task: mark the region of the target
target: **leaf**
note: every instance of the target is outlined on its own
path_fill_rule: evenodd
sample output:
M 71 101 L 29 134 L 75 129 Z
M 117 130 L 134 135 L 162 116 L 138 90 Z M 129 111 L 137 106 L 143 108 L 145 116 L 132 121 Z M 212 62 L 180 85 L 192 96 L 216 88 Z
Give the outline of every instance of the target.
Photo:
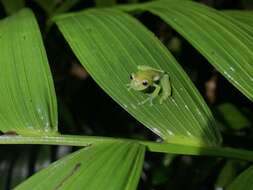
M 30 10 L 24 9 L 16 14 L 0 21 L 0 75 L 0 130 L 4 132 L 8 132 L 10 131 L 25 135 L 35 135 L 43 134 L 52 135 L 57 133 L 57 115 L 56 98 L 51 75 L 48 64 L 39 29 L 33 14 Z
M 220 12 L 199 3 L 188 1 L 178 1 L 172 0 L 170 1 L 158 1 L 147 4 L 143 4 L 143 6 L 133 7 L 135 9 L 137 8 L 147 10 L 160 17 L 173 28 L 189 41 L 212 65 L 246 96 L 252 101 L 253 99 L 253 90 L 252 86 L 253 82 L 253 42 L 252 44 L 253 37 L 253 33 L 243 27 L 230 17 Z
M 245 162 L 240 161 L 236 160 L 228 160 L 224 165 L 219 174 L 217 179 L 215 183 L 215 189 L 226 189 L 227 185 L 231 183 L 236 176 L 238 170 L 242 168 L 243 165 L 245 165 Z
M 236 25 L 244 29 L 244 31 L 248 33 L 250 35 L 248 36 L 253 36 L 253 11 L 242 11 L 228 10 L 230 11 L 225 10 L 227 11 L 222 11 L 226 16 L 227 14 L 227 18 L 232 18 L 230 19 L 233 23 L 234 21 Z
M 250 167 L 243 172 L 228 186 L 227 190 L 252 190 L 253 188 L 252 177 L 253 179 L 253 166 Z
M 10 15 L 14 13 L 15 13 L 21 9 L 25 7 L 25 4 L 24 0 L 0 0 L 3 5 L 5 10 L 8 15 Z
M 243 23 L 251 26 L 252 28 L 253 26 L 253 11 L 248 11 L 242 10 L 244 11 L 238 10 L 232 10 L 226 11 L 228 10 L 224 11 L 223 12 L 223 13 L 232 17 Z
M 132 143 L 110 143 L 108 144 L 93 145 L 90 147 L 84 148 L 52 164 L 47 168 L 36 174 L 17 187 L 16 190 L 25 190 L 30 189 L 37 190 L 52 189 L 56 190 L 73 189 L 77 190 L 86 189 L 92 190 L 103 189 L 109 190 L 120 189 L 125 189 L 132 190 L 136 189 L 140 176 L 144 158 L 145 147 L 141 145 Z
M 57 14 L 68 11 L 70 9 L 78 3 L 81 1 L 79 0 L 67 0 L 61 1 L 43 0 L 34 0 L 47 14 L 50 17 Z
M 65 0 L 65 1 L 61 3 L 61 5 L 56 8 L 55 7 L 55 11 L 54 9 L 51 14 L 55 15 L 61 13 L 66 12 L 78 3 L 81 1 L 79 0 Z
M 118 103 L 147 127 L 168 142 L 183 144 L 206 145 L 210 146 L 219 144 L 221 139 L 215 127 L 213 116 L 200 95 L 185 73 L 176 61 L 159 40 L 136 20 L 122 12 L 110 9 L 95 10 L 85 11 L 81 13 L 66 15 L 55 17 L 55 20 L 63 35 L 82 64 L 100 86 Z M 127 91 L 127 85 L 130 81 L 129 77 L 131 73 L 136 72 L 138 65 L 147 65 L 165 71 L 169 74 L 172 85 L 172 96 L 162 104 L 155 101 L 153 107 L 148 104 L 139 105 L 139 103 L 146 99 L 147 95 L 142 92 L 132 91 Z
M 218 114 L 219 114 L 221 118 L 224 122 L 224 123 L 230 127 L 235 130 L 239 130 L 245 128 L 245 127 L 249 127 L 251 125 L 251 121 L 234 105 L 230 103 L 224 103 L 218 106 L 217 107 Z

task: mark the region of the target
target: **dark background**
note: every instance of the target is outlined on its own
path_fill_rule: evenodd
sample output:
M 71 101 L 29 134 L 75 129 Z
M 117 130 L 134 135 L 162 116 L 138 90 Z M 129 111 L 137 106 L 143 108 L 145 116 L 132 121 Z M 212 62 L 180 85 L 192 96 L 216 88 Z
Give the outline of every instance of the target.
M 132 117 L 118 105 L 104 92 L 100 88 L 80 65 L 77 59 L 54 24 L 50 29 L 46 26 L 48 16 L 36 2 L 28 0 L 25 5 L 33 10 L 39 23 L 54 80 L 58 103 L 59 121 L 59 131 L 63 134 L 107 136 L 155 140 L 159 138 Z M 164 43 L 177 59 L 199 90 L 212 110 L 217 120 L 222 133 L 224 146 L 252 149 L 253 132 L 252 128 L 253 118 L 253 104 L 214 69 L 212 65 L 176 32 L 157 17 L 149 13 L 143 13 L 135 16 L 147 27 Z M 138 189 L 153 190 L 168 189 L 172 190 L 185 189 L 203 190 L 214 189 L 216 181 L 223 167 L 227 163 L 227 159 L 198 156 L 179 156 L 147 152 L 142 175 Z M 74 147 L 27 145 L 0 145 L 0 152 L 0 189 L 9 189 L 37 171 L 63 156 L 78 149 Z M 253 0 L 203 0 L 199 2 L 218 9 L 253 9 Z M 76 11 L 95 6 L 92 0 L 82 0 L 69 11 Z M 242 171 L 250 163 L 234 161 L 236 174 Z M 0 4 L 0 17 L 5 18 L 4 9 Z M 118 3 L 128 3 L 128 0 L 118 0 Z

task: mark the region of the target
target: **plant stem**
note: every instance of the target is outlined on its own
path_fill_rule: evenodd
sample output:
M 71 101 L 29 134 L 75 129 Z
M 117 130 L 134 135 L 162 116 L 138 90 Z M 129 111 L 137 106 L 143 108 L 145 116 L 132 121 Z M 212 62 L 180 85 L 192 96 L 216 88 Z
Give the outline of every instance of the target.
M 148 151 L 155 152 L 175 154 L 192 155 L 201 155 L 212 156 L 223 157 L 253 161 L 253 151 L 244 150 L 240 149 L 229 148 L 219 147 L 201 147 L 184 145 L 163 143 L 147 141 L 135 140 L 131 139 L 115 138 L 104 137 L 88 136 L 73 136 L 69 135 L 49 136 L 36 137 L 24 136 L 4 135 L 0 137 L 0 144 L 33 144 L 56 145 L 79 146 L 89 146 L 93 144 L 115 143 L 124 141 L 127 142 L 133 142 L 142 144 L 146 146 Z

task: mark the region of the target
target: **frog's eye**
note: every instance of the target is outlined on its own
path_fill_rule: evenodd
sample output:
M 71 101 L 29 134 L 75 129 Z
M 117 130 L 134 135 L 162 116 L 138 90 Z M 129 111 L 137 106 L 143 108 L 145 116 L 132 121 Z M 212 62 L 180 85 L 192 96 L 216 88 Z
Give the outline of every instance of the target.
M 132 73 L 130 76 L 131 81 L 132 80 L 133 80 L 134 77 Z
M 143 80 L 142 83 L 145 87 L 146 86 L 148 85 L 148 81 L 147 80 Z

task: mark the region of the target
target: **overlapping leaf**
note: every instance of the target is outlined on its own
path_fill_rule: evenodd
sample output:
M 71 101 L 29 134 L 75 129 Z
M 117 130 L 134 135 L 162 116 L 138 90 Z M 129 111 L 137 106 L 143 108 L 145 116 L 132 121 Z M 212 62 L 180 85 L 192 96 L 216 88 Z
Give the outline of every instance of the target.
M 224 165 L 219 174 L 216 180 L 215 185 L 215 189 L 226 189 L 226 188 L 235 178 L 237 174 L 238 169 L 239 169 L 246 163 L 241 161 L 235 160 L 228 160 Z
M 239 175 L 228 187 L 227 190 L 252 190 L 253 188 L 252 177 L 253 179 L 253 166 L 250 167 Z
M 85 11 L 82 13 L 58 16 L 55 20 L 61 31 L 80 61 L 96 81 L 109 95 L 146 126 L 165 140 L 169 142 L 185 144 L 205 145 L 217 145 L 220 141 L 220 136 L 215 127 L 216 127 L 211 113 L 194 86 L 181 68 L 172 56 L 153 34 L 148 31 L 143 25 L 133 18 L 124 13 L 118 11 L 107 9 L 95 10 Z M 137 65 L 147 65 L 165 71 L 169 74 L 172 86 L 172 97 L 169 97 L 167 101 L 160 105 L 156 100 L 152 107 L 148 104 L 140 105 L 138 104 L 148 97 L 143 92 L 127 91 L 127 84 L 130 82 L 129 75 L 137 70 Z
M 81 190 L 85 189 L 94 190 L 100 189 L 113 190 L 135 190 L 137 186 L 141 172 L 144 158 L 145 147 L 142 145 L 131 143 L 110 143 L 108 144 L 93 145 L 90 147 L 84 148 L 54 163 L 47 168 L 36 174 L 17 187 L 16 190 L 25 190 L 29 189 L 38 190 L 53 189 L 70 190 L 68 189 Z
M 226 15 L 221 12 L 195 2 L 187 1 L 174 1 L 176 0 L 165 1 L 161 0 L 137 7 L 133 7 L 133 9 L 142 9 L 147 10 L 160 17 L 182 35 L 197 49 L 204 55 L 215 68 L 219 71 L 243 93 L 251 100 L 253 100 L 253 43 L 253 32 L 248 27 L 250 26 L 244 26 L 237 20 L 233 20 L 232 17 Z
M 41 37 L 36 21 L 33 14 L 30 10 L 25 9 L 12 16 L 0 21 L 0 105 L 0 131 L 7 132 L 11 131 L 20 134 L 40 134 L 44 133 L 48 134 L 54 134 L 57 130 L 57 119 L 56 100 L 51 75 Z
M 51 16 L 64 12 L 68 11 L 70 9 L 77 4 L 81 0 L 67 0 L 61 1 L 43 0 L 34 0 L 47 14 L 47 16 L 51 17 Z

